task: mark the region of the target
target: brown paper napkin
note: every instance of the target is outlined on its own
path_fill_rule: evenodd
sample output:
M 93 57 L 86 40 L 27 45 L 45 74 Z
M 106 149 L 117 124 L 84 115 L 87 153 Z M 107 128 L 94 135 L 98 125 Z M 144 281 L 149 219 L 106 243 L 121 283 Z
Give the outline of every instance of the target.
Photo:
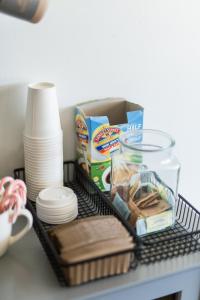
M 88 259 L 92 259 L 98 257 L 111 254 L 114 254 L 122 251 L 129 250 L 133 249 L 133 245 L 131 236 L 130 238 L 114 238 L 109 240 L 99 241 L 86 245 L 83 247 L 79 247 L 73 250 L 63 249 L 60 256 L 63 261 L 69 263 L 80 262 Z
M 53 238 L 56 245 L 60 252 L 64 248 L 68 247 L 68 250 L 74 249 L 78 247 L 82 247 L 88 244 L 94 243 L 103 240 L 115 238 L 120 237 L 127 237 L 130 235 L 127 231 L 122 225 L 115 217 L 111 216 L 104 216 L 100 217 L 99 216 L 95 217 L 91 217 L 75 221 L 68 224 L 65 224 L 56 228 L 49 233 Z
M 73 221 L 70 223 L 58 226 L 49 231 L 50 238 L 53 240 L 57 247 L 62 264 L 63 262 L 67 266 L 62 266 L 66 278 L 70 285 L 76 285 L 99 278 L 127 272 L 131 263 L 132 251 L 135 245 L 134 244 L 133 239 L 117 218 L 110 216 L 95 216 Z M 75 265 L 68 265 L 70 263 L 79 263 Z M 128 252 L 118 254 L 121 252 L 128 250 Z M 91 259 L 91 261 L 86 261 Z

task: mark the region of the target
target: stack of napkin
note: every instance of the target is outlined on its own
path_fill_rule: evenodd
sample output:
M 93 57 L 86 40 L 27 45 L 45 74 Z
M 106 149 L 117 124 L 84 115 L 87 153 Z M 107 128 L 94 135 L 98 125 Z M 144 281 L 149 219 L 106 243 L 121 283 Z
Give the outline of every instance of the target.
M 134 246 L 133 239 L 118 219 L 113 216 L 107 215 L 109 216 L 98 216 L 90 217 L 75 221 L 55 227 L 48 232 L 59 254 L 62 265 L 67 265 L 63 269 L 68 282 L 73 285 L 103 277 L 127 272 L 129 268 L 132 252 Z

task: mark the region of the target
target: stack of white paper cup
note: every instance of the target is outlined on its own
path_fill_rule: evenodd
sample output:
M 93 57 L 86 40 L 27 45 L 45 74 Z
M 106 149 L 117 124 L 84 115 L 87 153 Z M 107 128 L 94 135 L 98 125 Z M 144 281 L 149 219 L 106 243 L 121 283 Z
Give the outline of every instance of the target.
M 31 84 L 28 88 L 28 96 L 26 116 L 24 135 L 24 149 L 26 182 L 28 191 L 28 198 L 33 201 L 35 201 L 40 191 L 45 188 L 55 186 L 63 186 L 63 134 L 61 128 L 55 85 L 51 83 L 43 82 L 41 83 Z

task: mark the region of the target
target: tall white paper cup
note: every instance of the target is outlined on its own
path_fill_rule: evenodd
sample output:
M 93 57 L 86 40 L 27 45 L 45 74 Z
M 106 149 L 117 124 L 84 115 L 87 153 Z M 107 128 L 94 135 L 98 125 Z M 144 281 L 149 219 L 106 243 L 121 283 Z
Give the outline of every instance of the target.
M 36 83 L 28 85 L 28 95 L 25 126 L 24 134 L 33 138 L 46 138 L 50 137 L 55 136 L 60 133 L 61 129 L 59 112 L 57 100 L 56 89 L 55 85 L 53 83 L 43 82 Z

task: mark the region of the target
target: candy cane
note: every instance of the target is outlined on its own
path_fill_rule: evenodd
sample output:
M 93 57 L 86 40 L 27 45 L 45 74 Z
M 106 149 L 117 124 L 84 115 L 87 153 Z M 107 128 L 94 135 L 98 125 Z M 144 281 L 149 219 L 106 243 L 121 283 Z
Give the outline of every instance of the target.
M 5 210 L 6 205 L 7 207 L 7 202 L 6 204 L 5 199 L 3 196 L 2 199 L 0 203 L 0 213 L 4 212 Z
M 14 179 L 12 177 L 6 176 L 8 177 L 4 177 L 0 182 L 0 193 L 3 189 L 4 192 L 4 186 L 6 183 L 10 183 L 14 182 Z
M 8 208 L 12 209 L 12 212 L 10 216 L 9 217 L 9 222 L 13 223 L 15 222 L 21 208 L 20 201 L 21 203 L 21 199 L 18 193 L 14 193 L 4 198 L 4 211 L 10 209 Z
M 22 201 L 21 201 L 25 206 L 26 202 L 26 187 L 23 181 L 18 179 L 18 180 L 13 181 L 8 187 L 5 192 L 4 195 L 6 197 L 12 194 L 13 193 L 18 192 L 20 196 Z
M 9 195 L 9 196 L 4 197 L 6 196 L 4 196 L 0 204 L 0 212 L 2 213 L 10 208 L 14 207 L 15 203 L 15 198 L 14 200 L 13 195 Z
M 1 213 L 9 209 L 9 208 L 13 209 L 13 213 L 11 217 L 9 218 L 11 222 L 15 221 L 19 212 L 20 208 L 25 206 L 26 202 L 26 195 L 27 191 L 25 183 L 21 180 L 17 179 L 18 180 L 15 180 L 11 177 L 4 177 L 0 182 L 0 189 L 3 193 L 2 198 L 0 202 L 0 213 Z M 5 189 L 4 185 L 7 183 L 10 183 L 8 187 Z
M 12 177 L 8 176 L 5 177 L 0 180 L 0 191 L 2 187 L 2 186 L 6 184 L 6 183 L 10 183 L 15 181 Z
M 3 210 L 4 212 L 4 206 L 5 206 L 4 202 L 5 190 L 4 186 L 6 183 L 10 183 L 10 184 L 15 181 L 14 180 L 12 177 L 6 176 L 8 177 L 4 177 L 0 182 L 0 193 L 2 193 L 2 195 L 0 203 L 0 210 Z
M 22 204 L 25 206 L 27 200 L 26 196 L 27 192 L 27 189 L 25 183 L 21 180 L 17 179 L 16 181 L 15 179 L 15 183 L 16 183 L 18 187 L 18 191 L 22 201 Z
M 12 207 L 13 211 L 11 215 L 9 217 L 9 222 L 14 223 L 15 223 L 16 220 L 18 215 L 21 208 L 20 201 L 21 203 L 21 199 L 18 193 L 12 193 L 14 194 L 10 195 L 10 200 L 12 201 L 13 205 Z

